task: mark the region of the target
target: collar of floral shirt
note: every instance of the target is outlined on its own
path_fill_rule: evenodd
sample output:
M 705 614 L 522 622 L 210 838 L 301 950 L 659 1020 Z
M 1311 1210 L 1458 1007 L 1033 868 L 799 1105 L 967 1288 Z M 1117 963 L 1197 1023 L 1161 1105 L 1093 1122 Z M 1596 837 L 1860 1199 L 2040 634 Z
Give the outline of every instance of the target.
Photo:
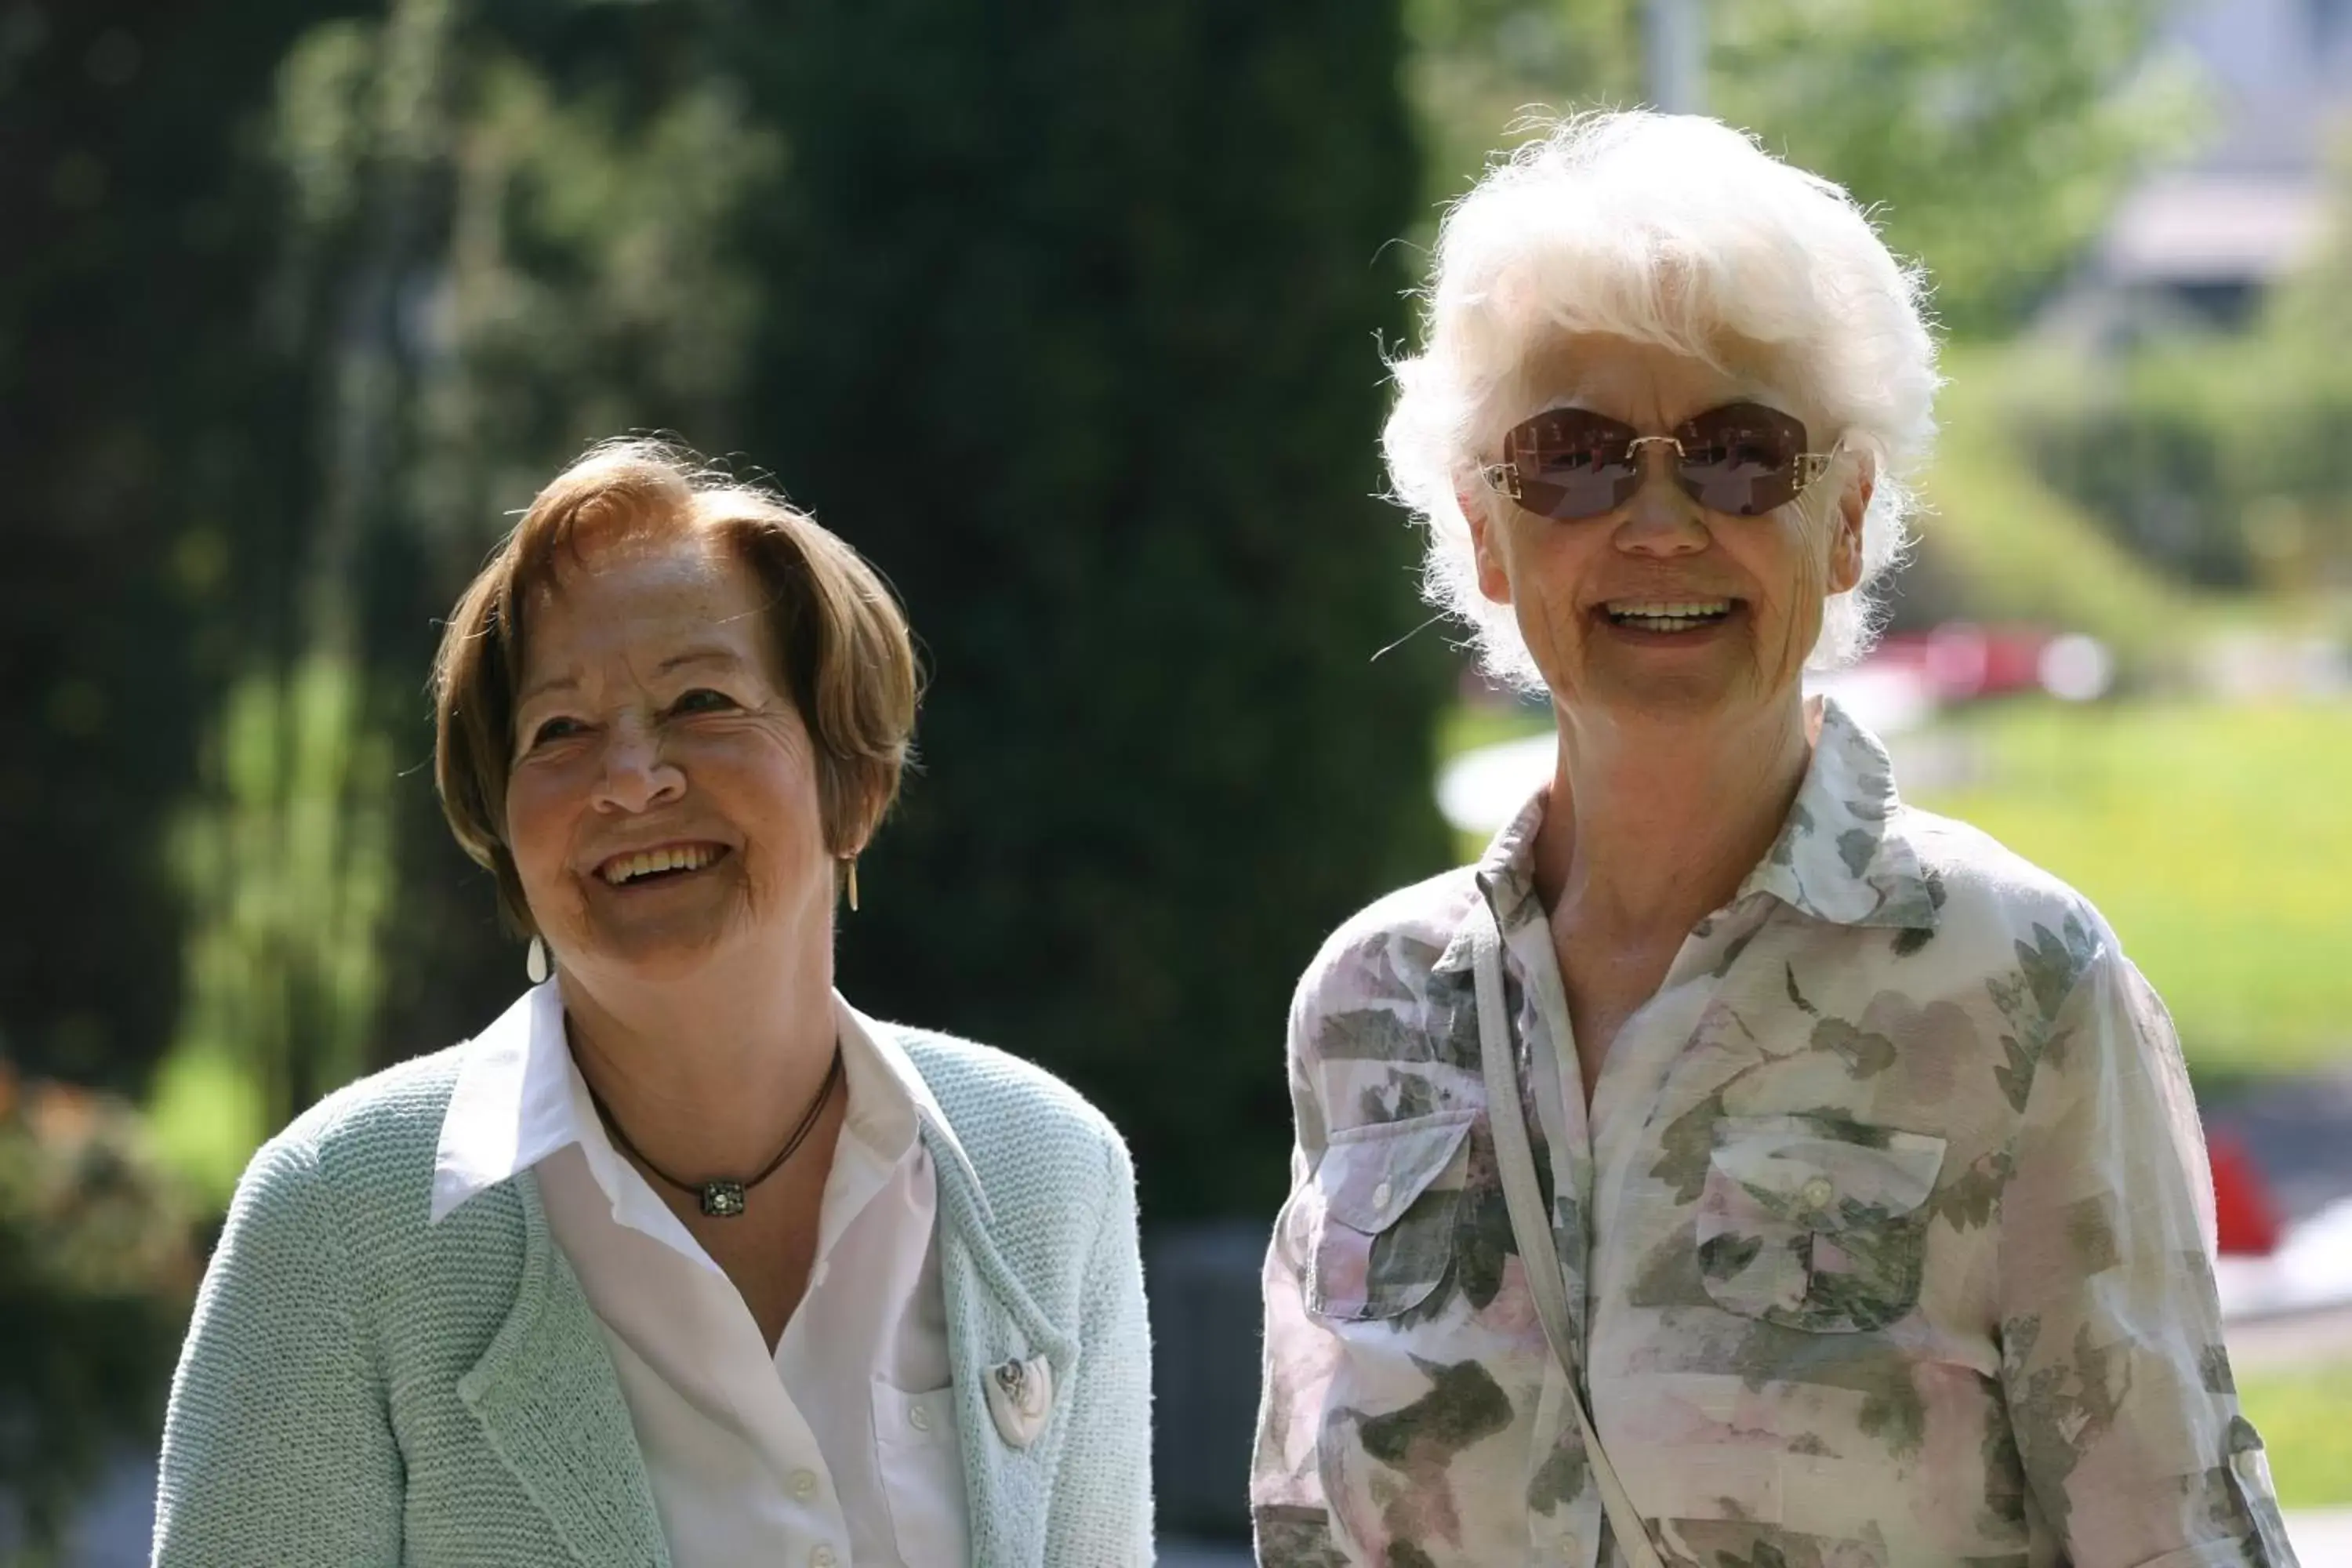
M 1899 801 L 1887 752 L 1880 742 L 1829 697 L 1821 697 L 1818 736 L 1804 780 L 1770 851 L 1746 877 L 1731 905 L 1759 895 L 1770 895 L 1802 914 L 1835 924 L 1928 931 L 1936 927 L 1943 893 L 1900 828 Z M 1495 837 L 1475 868 L 1475 880 L 1506 932 L 1527 919 L 1542 918 L 1533 882 L 1533 847 L 1545 804 L 1541 790 Z M 1471 960 L 1467 924 L 1455 934 L 1435 968 L 1467 972 Z

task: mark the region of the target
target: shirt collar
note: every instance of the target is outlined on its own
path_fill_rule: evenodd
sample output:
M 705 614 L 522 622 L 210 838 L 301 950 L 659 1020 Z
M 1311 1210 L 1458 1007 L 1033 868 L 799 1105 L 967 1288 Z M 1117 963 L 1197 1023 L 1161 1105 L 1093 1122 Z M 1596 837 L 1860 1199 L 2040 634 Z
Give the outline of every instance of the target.
M 1899 801 L 1885 746 L 1832 698 L 1820 697 L 1820 724 L 1807 773 L 1773 847 L 1745 879 L 1733 901 L 1765 893 L 1813 918 L 1840 925 L 1934 929 L 1942 898 L 1899 826 Z M 1542 913 L 1534 885 L 1533 849 L 1548 800 L 1548 786 L 1538 791 L 1495 837 L 1473 870 L 1475 885 L 1505 932 Z M 1442 971 L 1466 970 L 1471 963 L 1467 925 L 1456 933 L 1435 967 Z
M 551 979 L 529 990 L 465 1048 L 436 1149 L 429 1221 L 436 1224 L 483 1190 L 509 1179 L 576 1142 L 607 1197 L 620 1204 L 619 1159 L 597 1118 L 569 1050 L 560 986 Z M 891 1032 L 850 1006 L 836 992 L 834 1002 L 851 1102 L 845 1131 L 887 1163 L 907 1153 L 919 1133 L 934 1155 L 952 1160 L 969 1175 L 971 1163 L 925 1080 Z
M 1942 899 L 1900 826 L 1900 806 L 1888 754 L 1882 743 L 1833 700 L 1822 697 L 1818 734 L 1808 773 L 1773 847 L 1745 880 L 1738 897 L 1768 892 L 1801 912 L 1838 925 L 1933 930 Z
M 581 1136 L 572 1109 L 572 1066 L 564 1037 L 561 995 L 551 979 L 525 992 L 497 1020 L 465 1046 L 436 1149 L 429 1222 L 436 1224 L 479 1192 L 536 1164 Z

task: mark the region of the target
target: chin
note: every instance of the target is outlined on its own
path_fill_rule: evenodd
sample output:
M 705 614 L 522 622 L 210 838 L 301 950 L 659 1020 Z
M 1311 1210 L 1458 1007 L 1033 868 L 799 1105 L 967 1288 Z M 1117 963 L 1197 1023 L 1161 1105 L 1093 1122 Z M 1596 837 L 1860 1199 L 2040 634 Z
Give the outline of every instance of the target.
M 1752 703 L 1755 684 L 1734 672 L 1721 669 L 1691 668 L 1679 670 L 1610 671 L 1594 673 L 1579 684 L 1571 706 L 1581 705 L 1640 720 L 1694 719 L 1727 713 Z
M 725 950 L 720 934 L 668 931 L 590 932 L 581 945 L 585 957 L 582 966 L 641 984 L 672 984 L 688 981 L 708 971 Z

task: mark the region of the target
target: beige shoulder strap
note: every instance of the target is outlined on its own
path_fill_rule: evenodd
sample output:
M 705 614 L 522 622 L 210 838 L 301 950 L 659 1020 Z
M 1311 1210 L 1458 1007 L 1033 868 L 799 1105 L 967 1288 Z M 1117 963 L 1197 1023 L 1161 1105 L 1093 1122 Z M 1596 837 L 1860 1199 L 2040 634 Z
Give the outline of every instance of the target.
M 1585 1452 L 1618 1546 L 1634 1568 L 1664 1568 L 1661 1559 L 1640 1515 L 1623 1488 L 1601 1443 L 1580 1384 L 1578 1357 L 1566 1300 L 1565 1283 L 1541 1195 L 1523 1117 L 1516 1056 L 1509 1036 L 1502 973 L 1499 929 L 1484 898 L 1479 898 L 1473 913 L 1473 936 L 1483 1068 L 1487 1095 L 1489 1122 L 1507 1209 L 1526 1274 L 1547 1339 L 1567 1379 L 1570 1399 L 1580 1423 Z

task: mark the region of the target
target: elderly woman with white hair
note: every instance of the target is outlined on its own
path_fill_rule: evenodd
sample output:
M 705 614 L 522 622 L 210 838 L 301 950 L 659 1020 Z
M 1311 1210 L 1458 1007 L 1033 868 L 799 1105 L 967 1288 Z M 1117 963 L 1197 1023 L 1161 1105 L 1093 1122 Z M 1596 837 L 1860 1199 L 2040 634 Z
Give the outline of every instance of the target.
M 2217 1317 L 2210 1176 L 2179 1049 L 2163 1007 L 2084 898 L 1976 831 L 1903 805 L 1881 744 L 1801 676 L 1855 655 L 1870 630 L 1873 589 L 1902 552 L 1906 476 L 1926 447 L 1937 374 L 1918 289 L 1847 195 L 1711 121 L 1630 113 L 1572 120 L 1490 172 L 1444 224 L 1421 353 L 1402 362 L 1385 447 L 1397 492 L 1429 528 L 1431 594 L 1475 627 L 1490 670 L 1548 692 L 1559 724 L 1556 770 L 1475 865 L 1384 897 L 1336 931 L 1302 978 L 1289 1024 L 1296 1176 L 1265 1264 L 1265 1387 L 1251 1492 L 1265 1565 L 1609 1564 L 2288 1563 L 2261 1440 L 2238 1410 Z

